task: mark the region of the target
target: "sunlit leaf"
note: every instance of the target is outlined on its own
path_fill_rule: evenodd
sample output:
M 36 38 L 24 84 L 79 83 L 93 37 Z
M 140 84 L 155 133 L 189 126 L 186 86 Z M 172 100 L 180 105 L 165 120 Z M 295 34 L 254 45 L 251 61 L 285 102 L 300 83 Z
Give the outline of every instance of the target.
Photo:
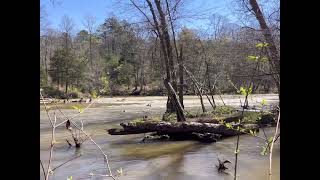
M 72 108 L 78 110 L 80 114 L 81 113 L 85 110 L 81 107 L 73 106 L 72 106 Z
M 245 96 L 246 96 L 246 89 L 244 87 L 240 87 L 240 93 Z
M 249 130 L 250 134 L 253 135 L 254 135 L 254 132 L 251 130 Z
M 259 58 L 259 56 L 255 56 L 249 55 L 247 58 L 247 60 L 252 61 L 257 61 Z
M 266 47 L 270 44 L 266 43 L 259 43 L 257 44 L 256 45 L 257 49 L 258 48 Z
M 234 153 L 237 154 L 241 151 L 238 149 L 239 150 L 235 150 Z
M 262 151 L 259 153 L 262 155 L 266 155 L 267 153 L 267 148 L 266 147 L 262 147 Z
M 232 124 L 230 123 L 226 123 L 225 125 L 226 127 L 231 129 L 232 128 Z
M 260 57 L 260 62 L 264 63 L 268 62 L 269 59 L 266 57 L 262 57 L 261 59 Z

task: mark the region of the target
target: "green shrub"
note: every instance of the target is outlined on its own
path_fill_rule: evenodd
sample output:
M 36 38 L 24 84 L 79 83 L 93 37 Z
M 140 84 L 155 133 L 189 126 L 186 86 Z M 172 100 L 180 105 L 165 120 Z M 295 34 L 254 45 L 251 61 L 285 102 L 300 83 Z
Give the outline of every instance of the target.
M 71 89 L 70 87 L 69 93 L 67 95 L 68 98 L 78 98 L 83 96 L 82 92 L 78 89 L 74 87 L 72 87 Z
M 78 98 L 79 96 L 80 95 L 76 92 L 69 92 L 67 95 L 68 98 Z
M 235 108 L 230 106 L 217 106 L 214 111 L 212 111 L 213 114 L 222 115 L 227 114 L 231 114 L 235 112 Z
M 269 124 L 273 122 L 274 122 L 274 115 L 272 113 L 262 112 L 246 112 L 244 113 L 243 122 L 248 123 L 257 123 L 262 125 L 265 124 Z
M 176 113 L 164 113 L 163 117 L 162 118 L 163 121 L 170 122 L 175 122 L 177 119 Z
M 62 99 L 66 98 L 66 96 L 64 92 L 60 91 L 60 90 L 55 88 L 51 86 L 47 86 L 43 88 L 43 93 L 44 97 L 60 98 Z

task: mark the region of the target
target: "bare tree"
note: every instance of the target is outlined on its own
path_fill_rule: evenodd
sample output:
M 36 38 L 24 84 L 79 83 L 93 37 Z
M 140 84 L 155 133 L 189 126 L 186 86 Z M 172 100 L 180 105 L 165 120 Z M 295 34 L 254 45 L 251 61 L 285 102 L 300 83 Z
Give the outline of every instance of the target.
M 95 29 L 96 18 L 93 16 L 88 16 L 90 15 L 86 16 L 85 15 L 84 21 L 83 23 L 87 30 L 89 34 L 89 61 L 92 69 L 93 64 L 92 49 L 92 35 Z
M 64 46 L 67 51 L 70 47 L 69 47 L 71 43 L 71 34 L 75 25 L 73 21 L 69 16 L 65 15 L 62 18 L 60 25 L 60 28 L 63 33 L 63 38 L 65 43 Z

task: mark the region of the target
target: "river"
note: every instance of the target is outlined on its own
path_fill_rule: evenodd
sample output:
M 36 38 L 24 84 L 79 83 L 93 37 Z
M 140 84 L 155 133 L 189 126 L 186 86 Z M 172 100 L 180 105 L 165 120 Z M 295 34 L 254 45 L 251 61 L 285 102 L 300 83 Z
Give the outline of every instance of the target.
M 79 123 L 81 119 L 84 124 L 84 130 L 90 134 L 93 134 L 93 138 L 107 154 L 109 158 L 109 162 L 113 173 L 117 175 L 116 170 L 121 168 L 123 172 L 117 179 L 126 180 L 206 180 L 219 179 L 229 180 L 233 179 L 234 153 L 236 142 L 236 137 L 232 137 L 226 138 L 216 143 L 209 144 L 205 144 L 193 141 L 170 141 L 141 143 L 141 139 L 145 136 L 142 134 L 136 135 L 112 136 L 107 133 L 106 129 L 118 127 L 120 122 L 125 122 L 145 115 L 152 116 L 160 115 L 165 111 L 166 97 L 162 96 L 148 96 L 146 97 L 124 97 L 102 98 L 97 101 L 97 105 L 88 109 L 74 120 Z M 71 140 L 69 132 L 67 132 L 64 126 L 57 129 L 56 136 L 56 145 L 53 156 L 53 168 L 78 154 L 82 156 L 74 160 L 57 169 L 50 178 L 56 180 L 67 179 L 67 177 L 72 176 L 74 180 L 81 179 L 103 179 L 102 177 L 94 176 L 89 178 L 89 173 L 102 174 L 107 174 L 107 169 L 103 157 L 95 146 L 89 140 L 84 143 L 80 149 L 69 148 L 65 139 Z M 268 179 L 269 161 L 269 156 L 264 156 L 260 154 L 264 142 L 260 139 L 247 135 L 242 135 L 240 138 L 240 149 L 238 161 L 238 179 L 247 180 Z M 49 155 L 49 142 L 51 135 L 50 123 L 45 112 L 41 108 L 40 119 L 40 157 L 46 168 Z M 280 139 L 275 143 L 273 155 L 273 171 L 272 180 L 280 179 Z M 274 94 L 266 95 L 252 95 L 249 99 L 249 105 L 258 105 L 264 98 L 268 105 L 278 103 L 278 95 Z M 185 96 L 184 104 L 186 109 L 195 112 L 201 112 L 199 100 L 196 96 Z M 215 166 L 218 163 L 217 158 L 226 159 L 233 163 L 227 164 L 228 170 L 224 173 L 218 173 Z M 227 105 L 238 106 L 240 103 L 239 96 L 235 95 L 223 95 L 223 100 Z M 77 110 L 67 109 L 62 110 L 69 116 L 76 114 Z M 265 131 L 268 136 L 272 136 L 274 132 L 274 128 L 266 128 Z M 217 105 L 222 105 L 223 103 L 218 96 L 215 97 Z M 210 104 L 205 100 L 206 109 L 210 110 Z M 62 122 L 62 117 L 58 117 L 57 122 Z M 259 131 L 259 136 L 264 137 L 263 132 Z M 40 175 L 43 180 L 42 172 L 40 168 Z

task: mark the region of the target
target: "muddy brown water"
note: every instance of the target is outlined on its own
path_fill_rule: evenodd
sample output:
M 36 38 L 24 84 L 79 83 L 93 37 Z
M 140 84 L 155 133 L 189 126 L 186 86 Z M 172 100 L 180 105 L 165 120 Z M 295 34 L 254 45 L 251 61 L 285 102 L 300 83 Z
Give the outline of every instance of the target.
M 236 143 L 236 137 L 230 137 L 213 144 L 205 144 L 193 141 L 169 141 L 141 143 L 144 134 L 119 136 L 111 136 L 104 130 L 114 127 L 118 127 L 120 122 L 125 122 L 145 115 L 154 116 L 162 114 L 165 110 L 166 97 L 152 96 L 146 97 L 125 97 L 103 98 L 96 103 L 109 104 L 109 105 L 90 108 L 82 114 L 75 120 L 76 122 L 83 121 L 86 130 L 89 134 L 93 134 L 93 138 L 107 154 L 109 158 L 109 162 L 113 173 L 117 176 L 117 170 L 121 168 L 123 172 L 117 179 L 126 180 L 210 180 L 214 179 L 229 180 L 233 179 L 234 163 L 234 151 Z M 57 129 L 56 136 L 57 142 L 53 157 L 53 167 L 54 167 L 77 155 L 82 156 L 64 165 L 56 170 L 51 178 L 55 180 L 66 179 L 71 175 L 74 180 L 81 179 L 112 179 L 107 177 L 101 177 L 97 176 L 89 177 L 89 173 L 100 174 L 107 174 L 107 169 L 103 157 L 98 150 L 90 141 L 86 141 L 80 149 L 69 148 L 64 139 L 71 140 L 68 132 L 62 127 Z M 238 179 L 247 180 L 268 179 L 269 160 L 269 156 L 264 156 L 260 154 L 264 142 L 260 139 L 247 135 L 240 136 L 240 152 L 238 160 Z M 40 119 L 40 157 L 44 162 L 46 168 L 49 155 L 49 142 L 51 134 L 49 121 L 45 112 L 41 110 Z M 273 180 L 280 179 L 280 138 L 274 146 L 273 161 Z M 249 100 L 249 105 L 259 104 L 263 98 L 266 100 L 268 105 L 278 103 L 278 97 L 275 93 L 266 95 L 254 95 Z M 197 111 L 201 112 L 198 98 L 194 96 L 185 96 L 185 106 L 187 110 Z M 224 173 L 218 173 L 215 167 L 217 163 L 217 158 L 230 160 L 233 164 L 227 164 L 228 170 Z M 239 106 L 239 96 L 231 95 L 227 95 L 222 97 L 226 105 Z M 65 113 L 72 116 L 77 113 L 76 110 L 66 109 L 62 109 Z M 274 132 L 274 128 L 266 128 L 265 131 L 268 136 L 272 136 Z M 223 105 L 220 99 L 216 97 L 217 104 Z M 40 167 L 40 176 L 43 180 L 43 173 Z M 210 110 L 210 104 L 206 102 L 207 109 Z M 57 121 L 62 122 L 62 115 L 60 120 L 59 116 Z M 259 136 L 264 136 L 261 130 Z M 145 106 L 151 103 L 151 107 Z

